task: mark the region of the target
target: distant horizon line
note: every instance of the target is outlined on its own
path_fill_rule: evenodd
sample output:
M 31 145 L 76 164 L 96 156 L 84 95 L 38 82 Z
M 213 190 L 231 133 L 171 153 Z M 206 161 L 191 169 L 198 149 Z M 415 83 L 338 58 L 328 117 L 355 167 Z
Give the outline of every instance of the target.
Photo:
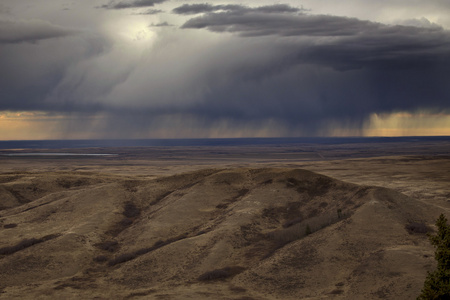
M 0 140 L 0 142 L 30 142 L 37 141 L 35 142 L 44 141 L 122 141 L 155 140 L 227 140 L 250 139 L 363 139 L 384 138 L 388 139 L 393 138 L 450 138 L 450 135 L 417 135 L 412 136 L 408 135 L 404 135 L 402 136 L 291 136 L 269 137 L 200 137 L 196 138 L 191 137 L 183 138 L 95 138 L 73 139 L 26 139 Z
M 0 141 L 0 151 L 15 151 L 29 149 L 64 149 L 113 148 L 164 147 L 232 147 L 255 146 L 263 146 L 276 147 L 280 145 L 296 145 L 300 144 L 309 145 L 328 145 L 351 144 L 398 143 L 431 142 L 437 143 L 442 142 L 450 142 L 450 136 L 403 136 L 401 137 L 276 137 L 270 138 L 266 137 L 238 138 L 205 138 L 161 139 L 97 139 L 75 140 L 18 140 Z

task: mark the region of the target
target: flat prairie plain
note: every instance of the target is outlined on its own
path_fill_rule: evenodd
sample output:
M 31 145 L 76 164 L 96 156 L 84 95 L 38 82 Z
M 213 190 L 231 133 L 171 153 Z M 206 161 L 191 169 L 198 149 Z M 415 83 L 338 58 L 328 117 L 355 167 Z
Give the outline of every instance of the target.
M 344 144 L 338 145 L 299 145 L 220 147 L 153 147 L 40 150 L 5 150 L 0 153 L 0 299 L 291 299 L 413 299 L 418 296 L 427 272 L 435 268 L 434 251 L 425 233 L 435 231 L 434 223 L 441 212 L 450 218 L 450 143 L 416 143 Z M 89 154 L 110 154 L 95 157 Z

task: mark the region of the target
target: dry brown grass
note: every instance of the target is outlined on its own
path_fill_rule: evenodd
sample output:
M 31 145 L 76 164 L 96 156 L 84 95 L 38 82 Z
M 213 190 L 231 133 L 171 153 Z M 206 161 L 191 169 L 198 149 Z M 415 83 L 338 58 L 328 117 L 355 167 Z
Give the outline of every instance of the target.
M 281 229 L 275 230 L 267 234 L 267 237 L 271 240 L 275 242 L 277 248 L 280 248 L 287 244 L 300 239 L 306 236 L 324 228 L 344 219 L 350 216 L 348 213 L 346 214 L 339 210 L 339 213 L 328 212 L 305 219 L 301 218 L 291 220 L 283 224 L 283 228 Z
M 432 251 L 424 241 L 422 223 L 427 224 L 434 213 L 426 203 L 415 198 L 405 198 L 392 191 L 377 195 L 375 186 L 363 193 L 361 187 L 302 170 L 238 168 L 234 169 L 194 172 L 168 177 L 92 174 L 105 179 L 101 184 L 82 188 L 70 183 L 67 189 L 48 181 L 41 188 L 52 192 L 29 204 L 1 211 L 0 230 L 2 251 L 13 255 L 0 255 L 0 299 L 33 299 L 49 297 L 61 299 L 80 298 L 116 299 L 137 298 L 172 299 L 286 299 L 339 297 L 348 299 L 373 298 L 387 286 L 386 295 L 396 299 L 414 299 L 428 268 L 432 267 Z M 44 244 L 39 237 L 52 232 L 62 232 L 62 237 Z M 26 187 L 26 182 L 48 175 L 44 174 L 28 174 L 21 186 Z M 8 224 L 19 224 L 14 229 L 6 228 Z M 329 168 L 336 169 L 334 162 L 329 162 Z

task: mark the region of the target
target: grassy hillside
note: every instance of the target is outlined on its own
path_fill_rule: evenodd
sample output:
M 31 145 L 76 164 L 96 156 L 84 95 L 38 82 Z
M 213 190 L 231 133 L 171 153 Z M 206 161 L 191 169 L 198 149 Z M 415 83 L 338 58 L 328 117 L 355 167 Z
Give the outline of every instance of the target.
M 78 299 L 83 298 L 116 299 L 321 299 L 329 297 L 347 299 L 413 299 L 419 294 L 427 271 L 434 268 L 433 249 L 424 233 L 433 230 L 433 222 L 441 210 L 389 189 L 351 184 L 301 169 L 243 169 L 209 169 L 154 179 L 144 179 L 138 176 L 116 176 L 93 173 L 13 173 L 0 175 L 0 299 Z

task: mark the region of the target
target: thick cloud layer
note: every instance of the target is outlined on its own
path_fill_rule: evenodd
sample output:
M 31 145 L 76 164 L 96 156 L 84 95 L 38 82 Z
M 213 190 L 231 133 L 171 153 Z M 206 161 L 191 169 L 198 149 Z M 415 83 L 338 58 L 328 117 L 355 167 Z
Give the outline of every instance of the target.
M 270 14 L 259 8 L 244 10 L 235 10 L 218 13 L 208 13 L 202 16 L 190 19 L 181 27 L 185 29 L 206 29 L 216 33 L 228 32 L 235 33 L 242 37 L 272 36 L 291 37 L 304 37 L 311 38 L 306 42 L 302 40 L 297 40 L 298 46 L 300 50 L 298 55 L 299 61 L 306 63 L 317 63 L 334 67 L 341 70 L 366 67 L 385 68 L 406 68 L 418 66 L 426 67 L 436 63 L 445 64 L 450 63 L 450 32 L 438 26 L 420 27 L 396 25 L 392 26 L 352 18 L 321 15 L 298 14 L 298 15 L 275 13 L 269 7 L 265 7 Z
M 112 1 L 97 0 L 92 3 L 76 3 L 55 9 L 50 0 L 39 0 L 27 11 L 26 1 L 8 1 L 0 10 L 0 91 L 0 111 L 36 111 L 62 115 L 68 131 L 101 127 L 104 133 L 110 129 L 117 133 L 114 137 L 129 137 L 132 130 L 140 138 L 157 131 L 160 135 L 185 132 L 191 137 L 208 135 L 204 131 L 253 133 L 296 135 L 326 134 L 326 129 L 336 125 L 351 127 L 357 131 L 373 113 L 422 110 L 446 112 L 450 111 L 450 33 L 445 26 L 424 18 L 416 18 L 416 12 L 393 24 L 347 16 L 320 13 L 288 4 L 261 5 L 249 2 L 238 4 L 216 2 L 204 3 L 189 3 L 160 0 Z M 443 11 L 450 8 L 442 4 Z
M 266 68 L 257 72 L 261 77 L 266 72 L 280 69 L 283 65 L 291 72 L 298 71 L 294 78 L 302 78 L 296 85 L 284 87 L 289 90 L 289 95 L 272 103 L 284 102 L 288 108 L 284 116 L 293 122 L 296 115 L 313 116 L 317 120 L 329 118 L 347 118 L 354 120 L 364 118 L 372 111 L 427 108 L 449 108 L 449 89 L 444 86 L 443 78 L 450 75 L 450 32 L 438 26 L 416 27 L 411 26 L 387 25 L 353 18 L 324 15 L 296 14 L 284 14 L 290 10 L 278 11 L 269 7 L 258 7 L 253 9 L 234 9 L 223 12 L 208 12 L 201 16 L 192 18 L 183 24 L 183 29 L 205 29 L 218 33 L 231 32 L 245 39 L 267 36 L 268 40 L 285 46 L 282 60 L 277 62 L 272 68 L 266 62 Z M 313 110 L 307 100 L 312 98 L 296 88 L 309 90 L 318 83 L 322 90 L 317 92 L 322 95 L 312 101 L 316 105 L 324 105 L 319 111 Z M 262 94 L 274 97 L 289 80 L 287 77 L 284 82 L 278 82 L 273 86 L 265 85 L 258 88 L 266 91 Z M 322 75 L 322 82 L 305 84 L 309 79 L 301 75 L 309 72 Z M 317 65 L 313 71 L 304 65 Z M 273 106 L 268 111 L 273 114 L 277 111 Z M 180 6 L 186 11 L 187 6 Z M 339 71 L 334 72 L 326 67 Z M 339 79 L 339 84 L 334 82 Z

